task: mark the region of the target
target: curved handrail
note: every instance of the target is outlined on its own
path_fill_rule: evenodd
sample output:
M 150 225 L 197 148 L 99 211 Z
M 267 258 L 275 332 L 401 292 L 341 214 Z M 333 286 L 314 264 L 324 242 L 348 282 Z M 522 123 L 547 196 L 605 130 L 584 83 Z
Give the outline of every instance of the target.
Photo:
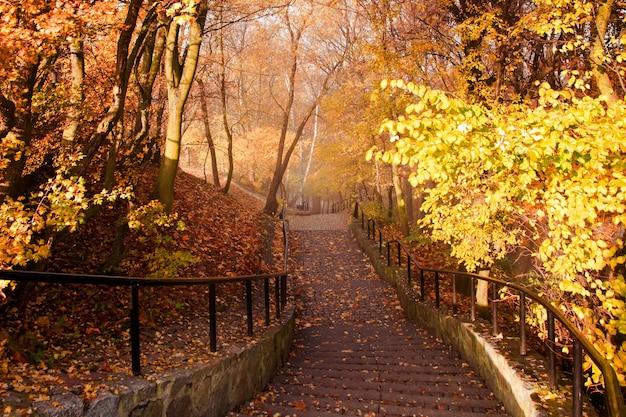
M 287 298 L 287 278 L 289 274 L 287 269 L 290 246 L 288 222 L 285 218 L 285 206 L 282 210 L 283 252 L 283 272 L 254 275 L 193 278 L 152 278 L 60 273 L 30 271 L 0 270 L 0 279 L 25 282 L 41 282 L 63 284 L 82 284 L 116 286 L 127 286 L 131 289 L 130 298 L 130 323 L 132 373 L 137 376 L 141 373 L 140 350 L 139 299 L 138 287 L 205 285 L 209 285 L 209 323 L 210 351 L 217 351 L 217 332 L 216 285 L 235 282 L 244 282 L 246 286 L 246 303 L 248 335 L 253 336 L 252 297 L 252 282 L 264 280 L 265 325 L 270 326 L 270 279 L 275 279 L 275 307 L 276 317 L 280 318 L 281 310 L 286 306 Z
M 520 296 L 520 355 L 526 355 L 525 317 L 527 297 L 545 308 L 547 312 L 548 342 L 548 377 L 551 388 L 556 388 L 557 384 L 554 324 L 556 319 L 569 331 L 573 341 L 573 417 L 582 417 L 582 395 L 583 389 L 582 366 L 582 349 L 600 370 L 604 379 L 606 409 L 610 417 L 617 417 L 626 416 L 626 407 L 623 394 L 615 371 L 606 359 L 574 324 L 552 303 L 531 289 L 516 283 L 495 278 L 467 272 L 422 267 L 402 242 L 396 239 L 386 240 L 384 232 L 375 219 L 368 218 L 357 201 L 353 217 L 361 220 L 361 229 L 364 230 L 367 223 L 367 237 L 376 241 L 376 232 L 378 232 L 378 242 L 379 252 L 383 253 L 383 245 L 387 248 L 386 258 L 389 266 L 391 266 L 391 247 L 394 243 L 397 247 L 397 265 L 402 267 L 402 254 L 406 254 L 408 283 L 411 284 L 411 265 L 415 266 L 420 274 L 420 299 L 424 302 L 424 272 L 435 274 L 435 304 L 438 309 L 440 304 L 439 283 L 439 275 L 452 275 L 453 299 L 453 309 L 456 314 L 456 301 L 455 276 L 465 276 L 470 278 L 471 320 L 475 320 L 475 301 L 473 293 L 474 281 L 478 279 L 492 283 L 492 293 L 491 304 L 493 335 L 497 334 L 497 303 L 493 302 L 497 296 L 498 287 L 506 287 L 516 290 Z

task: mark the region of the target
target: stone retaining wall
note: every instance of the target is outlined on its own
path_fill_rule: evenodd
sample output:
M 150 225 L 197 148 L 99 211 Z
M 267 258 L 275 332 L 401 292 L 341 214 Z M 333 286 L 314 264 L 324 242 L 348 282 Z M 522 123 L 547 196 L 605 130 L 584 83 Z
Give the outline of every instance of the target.
M 117 394 L 102 392 L 87 407 L 79 396 L 70 394 L 52 397 L 49 401 L 37 403 L 37 415 L 56 417 L 200 417 L 221 417 L 265 388 L 271 379 L 287 360 L 292 345 L 295 322 L 293 308 L 284 311 L 281 322 L 267 329 L 254 345 L 231 348 L 224 351 L 220 359 L 216 359 L 214 363 L 198 365 L 192 369 L 172 370 L 157 376 L 154 381 L 138 377 L 129 378 L 117 387 Z

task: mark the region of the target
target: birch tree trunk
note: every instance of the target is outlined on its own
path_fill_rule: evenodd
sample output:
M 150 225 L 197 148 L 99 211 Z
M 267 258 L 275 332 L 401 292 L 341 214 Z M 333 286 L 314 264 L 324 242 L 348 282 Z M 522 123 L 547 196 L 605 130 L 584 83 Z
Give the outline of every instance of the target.
M 71 106 L 68 110 L 66 126 L 63 131 L 62 138 L 62 145 L 70 147 L 75 144 L 77 132 L 80 125 L 80 108 L 84 99 L 84 94 L 83 90 L 84 84 L 85 66 L 84 61 L 83 42 L 82 35 L 77 35 L 70 43 L 69 47 L 70 59 L 71 84 L 70 101 Z
M 166 41 L 165 62 L 165 70 L 167 82 L 168 100 L 168 117 L 164 152 L 158 177 L 153 194 L 153 198 L 158 199 L 164 206 L 167 212 L 171 211 L 174 199 L 174 185 L 179 162 L 182 132 L 181 133 L 183 111 L 195 76 L 202 38 L 202 32 L 207 11 L 206 2 L 201 2 L 197 5 L 198 9 L 196 17 L 188 21 L 189 29 L 183 31 L 181 25 L 185 22 L 174 18 L 170 24 Z M 179 45 L 181 33 L 188 33 L 188 37 L 185 41 L 187 48 L 180 62 Z

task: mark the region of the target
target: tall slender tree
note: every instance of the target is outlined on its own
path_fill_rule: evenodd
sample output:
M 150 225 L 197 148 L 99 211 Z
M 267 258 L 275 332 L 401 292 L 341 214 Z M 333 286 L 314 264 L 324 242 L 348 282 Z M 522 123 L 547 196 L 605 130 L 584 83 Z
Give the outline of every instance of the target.
M 168 96 L 168 116 L 166 136 L 161 165 L 153 196 L 161 202 L 167 211 L 171 211 L 174 198 L 174 184 L 180 156 L 182 119 L 185 106 L 193 81 L 197 67 L 204 25 L 207 12 L 207 3 L 203 1 L 196 3 L 192 1 L 175 16 L 170 23 L 166 39 L 165 68 Z
M 126 18 L 121 28 L 116 51 L 117 56 L 114 83 L 111 89 L 111 102 L 106 113 L 101 119 L 95 132 L 86 143 L 83 150 L 84 156 L 80 173 L 83 177 L 87 172 L 92 161 L 112 131 L 118 124 L 122 116 L 132 70 L 139 52 L 152 24 L 156 18 L 158 3 L 154 4 L 143 21 L 139 34 L 135 37 L 135 29 L 141 9 L 144 0 L 130 0 L 127 7 Z

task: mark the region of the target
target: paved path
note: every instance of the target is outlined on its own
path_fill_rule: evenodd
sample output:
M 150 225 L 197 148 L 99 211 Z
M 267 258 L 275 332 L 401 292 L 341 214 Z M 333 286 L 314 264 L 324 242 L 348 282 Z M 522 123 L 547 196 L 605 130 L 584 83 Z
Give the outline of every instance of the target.
M 361 253 L 347 228 L 349 216 L 346 212 L 332 215 L 289 217 L 291 229 L 295 231 L 295 244 L 299 270 L 296 275 L 300 284 L 299 313 L 293 351 L 288 364 L 274 379 L 266 391 L 244 406 L 236 415 L 291 416 L 347 415 L 352 416 L 446 416 L 463 417 L 491 415 L 506 415 L 501 404 L 466 362 L 449 347 L 432 337 L 417 325 L 406 320 L 392 290 L 378 278 L 366 256 Z

